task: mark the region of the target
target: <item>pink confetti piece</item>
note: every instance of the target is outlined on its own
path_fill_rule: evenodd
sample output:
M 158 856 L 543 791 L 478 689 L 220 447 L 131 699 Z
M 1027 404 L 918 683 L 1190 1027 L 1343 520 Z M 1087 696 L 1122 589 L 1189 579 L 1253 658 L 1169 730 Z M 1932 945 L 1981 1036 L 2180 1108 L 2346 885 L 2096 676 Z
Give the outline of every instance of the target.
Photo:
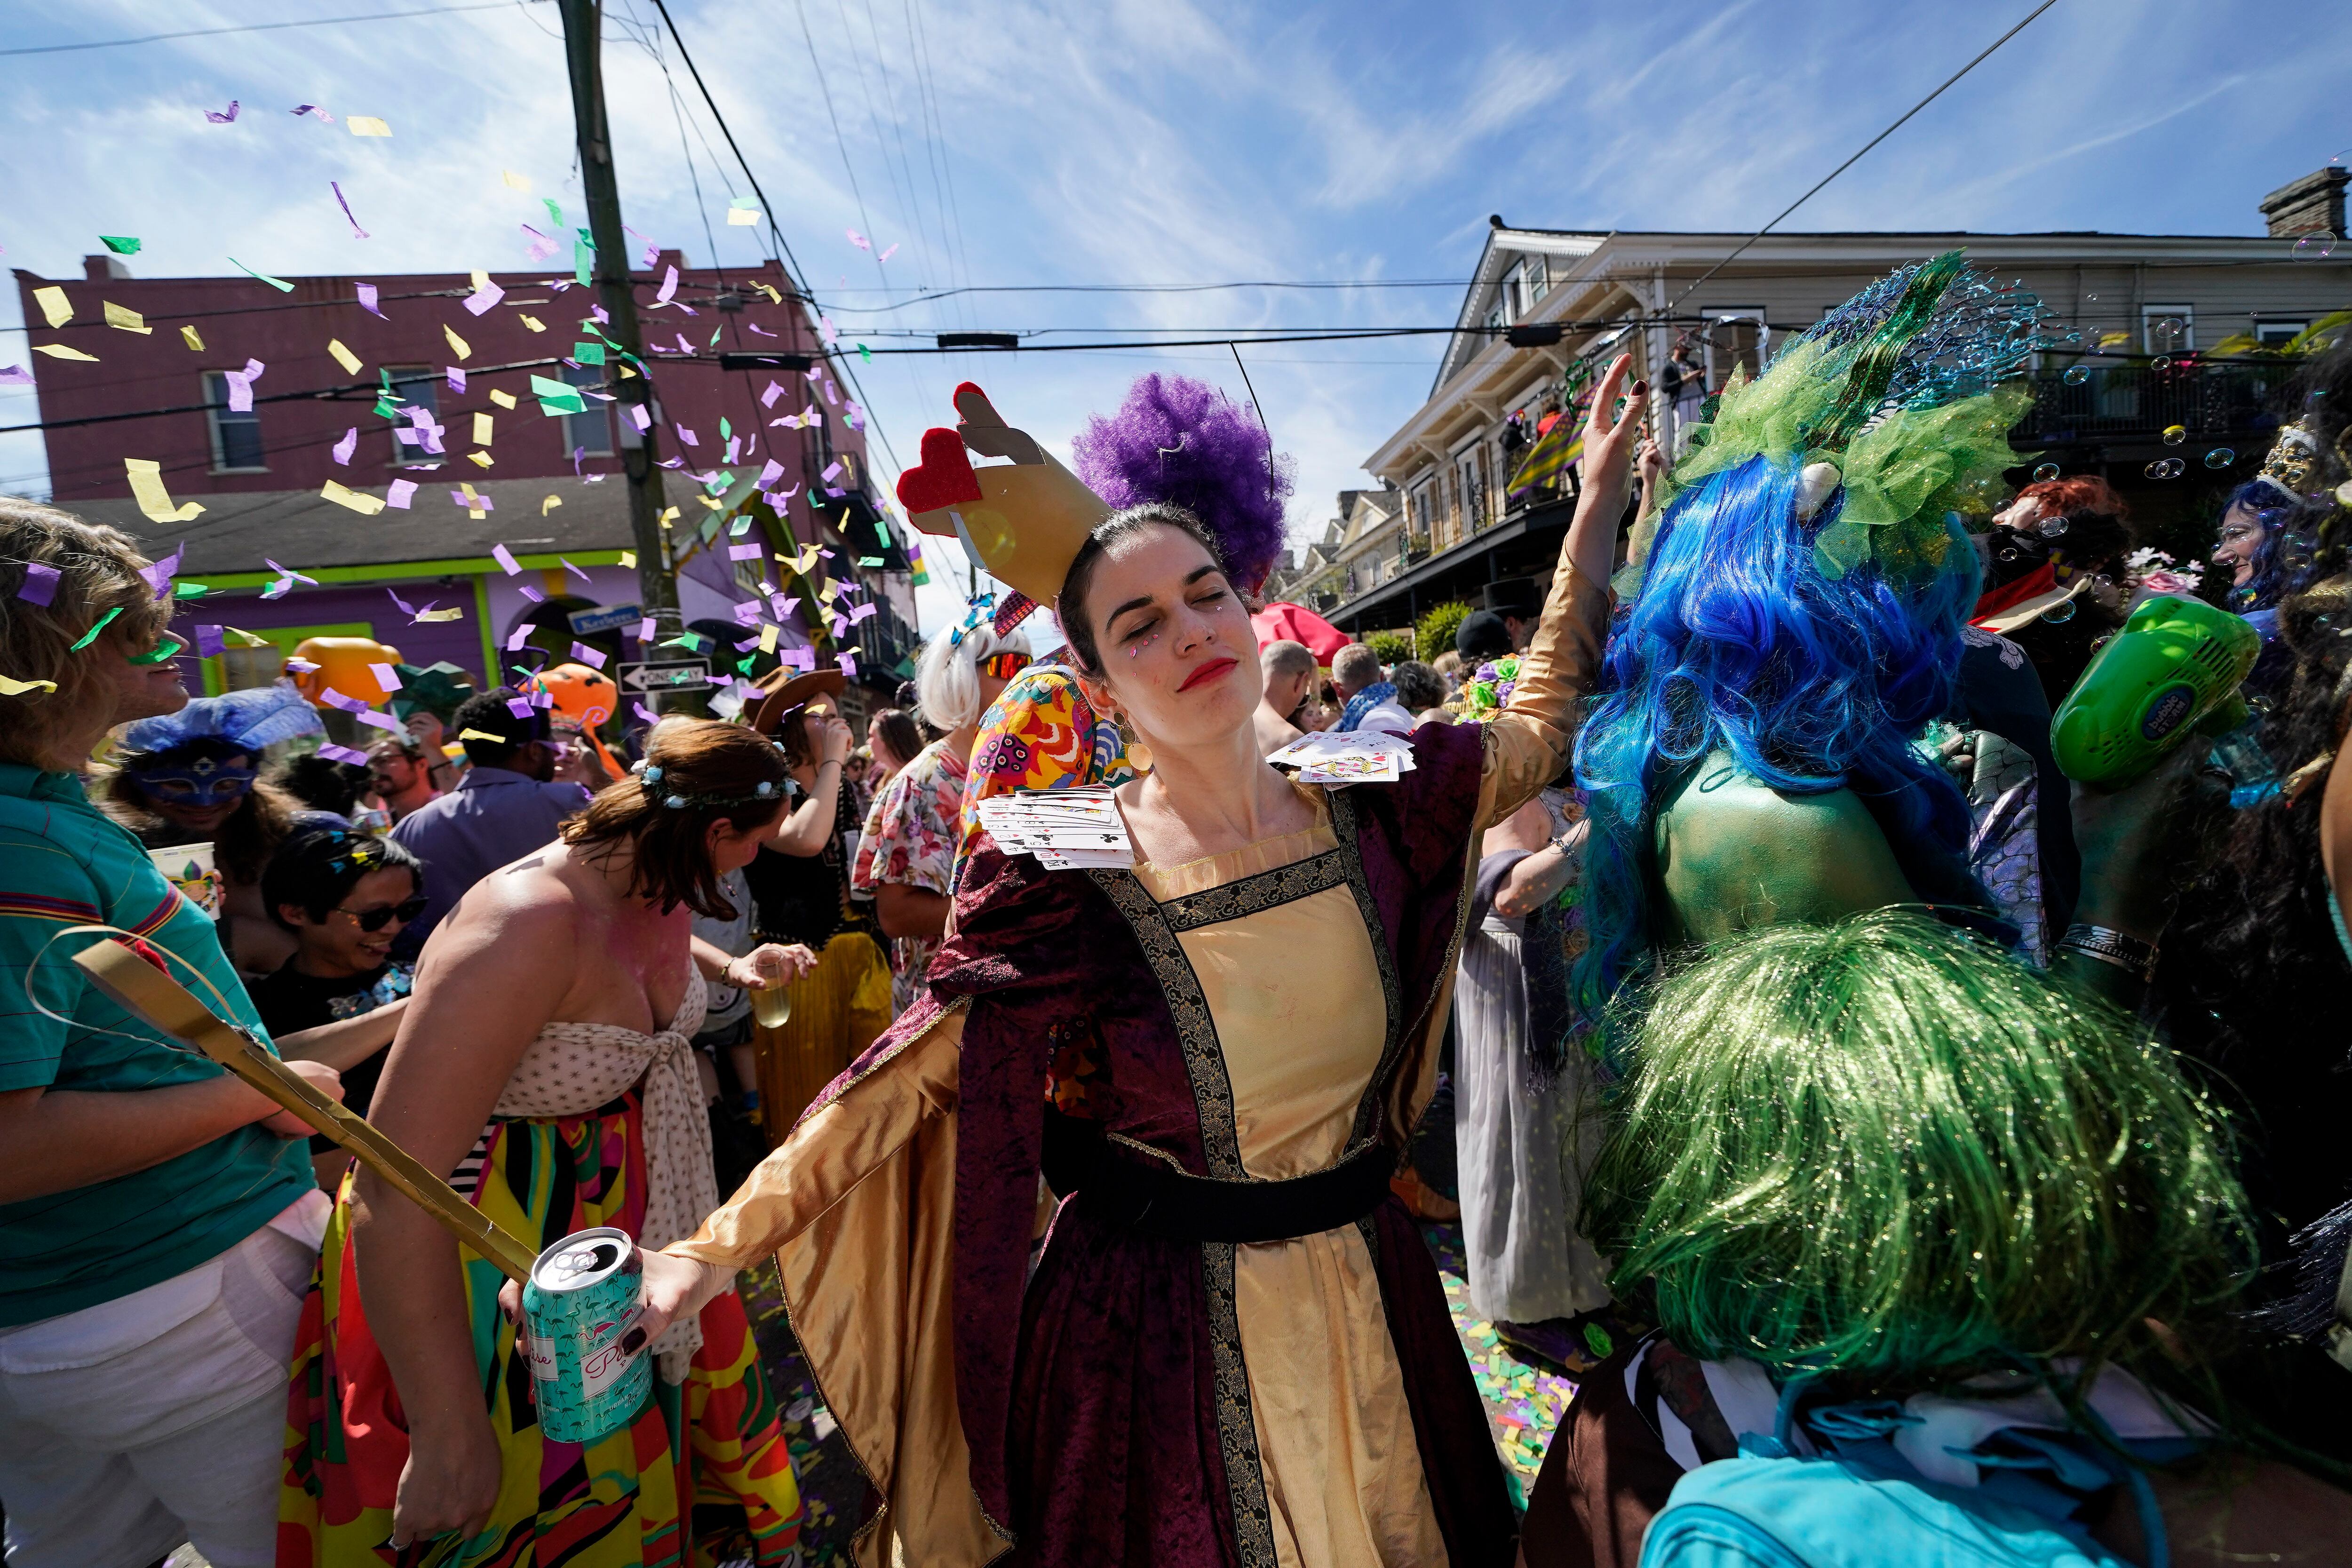
M 228 409 L 234 412 L 251 412 L 253 408 L 253 382 L 261 376 L 266 368 L 264 363 L 249 358 L 243 370 L 224 373 L 224 379 L 228 386 Z
M 225 651 L 224 626 L 215 624 L 199 624 L 193 626 L 197 658 L 220 657 Z
M 853 228 L 845 231 L 847 238 L 856 247 L 870 253 L 873 248 L 870 240 Z
M 353 711 L 352 716 L 359 722 L 389 731 L 396 735 L 404 732 L 401 721 L 389 714 L 368 708 Z
M 295 108 L 289 112 L 298 117 L 307 114 L 314 116 L 323 123 L 332 124 L 336 122 L 335 117 L 321 107 L 310 104 L 304 104 Z
M 772 489 L 786 471 L 781 463 L 772 458 L 766 461 L 756 481 L 756 487 L 764 492 Z
M 877 257 L 877 263 L 887 263 L 900 247 L 899 243 L 894 243 Z
M 681 331 L 675 335 L 677 345 L 677 352 L 684 354 L 692 354 L 694 351 L 693 347 L 685 338 Z
M 486 277 L 483 281 L 463 302 L 469 313 L 479 316 L 496 307 L 506 296 L 503 288 Z
M 803 379 L 810 384 L 814 384 L 823 378 L 824 373 L 822 366 L 813 366 L 803 373 Z
M 779 383 L 772 379 L 760 395 L 760 400 L 763 407 L 772 407 L 784 390 Z
M 531 237 L 529 247 L 528 258 L 533 262 L 542 261 L 555 255 L 560 248 L 558 242 L 527 223 L 519 226 L 525 234 Z
M 748 331 L 755 334 L 772 338 L 780 336 L 776 332 L 767 330 L 753 322 L 745 322 Z
M 669 266 L 653 303 L 657 306 L 670 302 L 674 297 L 679 279 L 678 268 L 675 266 Z
M 499 542 L 494 544 L 491 552 L 493 558 L 509 576 L 519 574 L 521 569 L 506 544 Z
M 402 689 L 403 684 L 395 666 L 391 664 L 372 662 L 369 667 L 380 688 L 387 692 Z
M 510 634 L 505 645 L 506 651 L 518 651 L 526 646 L 530 629 L 528 625 L 519 625 Z
M 842 465 L 837 461 L 830 463 L 822 472 L 821 479 L 828 483 L 837 479 L 842 470 Z
M 571 653 L 572 658 L 601 670 L 607 663 L 607 656 L 597 650 L 575 640 L 571 646 Z
M 355 284 L 355 291 L 358 301 L 362 309 L 383 320 L 389 320 L 378 307 L 379 289 L 374 283 L 360 282 Z
M 240 105 L 238 100 L 233 100 L 226 111 L 205 110 L 205 117 L 207 122 L 219 124 L 233 123 L 237 118 Z
M 628 410 L 629 416 L 640 433 L 649 430 L 651 421 L 650 412 L 644 404 L 631 404 Z
M 369 704 L 341 692 L 331 687 L 327 687 L 320 693 L 319 701 L 344 711 L 355 713 L 368 709 Z
M 25 577 L 14 597 L 37 605 L 47 606 L 52 604 L 61 574 L 58 568 L 37 563 L 27 563 L 25 567 Z
M 764 545 L 756 542 L 748 543 L 733 545 L 729 548 L 728 553 L 730 560 L 760 560 L 765 552 Z
M 344 436 L 335 443 L 331 450 L 333 460 L 338 466 L 348 466 L 355 451 L 358 439 L 357 427 L 348 427 Z
M 366 752 L 333 743 L 322 743 L 318 749 L 318 754 L 334 762 L 363 766 L 368 765 L 369 760 Z
M 634 713 L 649 724 L 659 723 L 661 716 L 646 707 L 643 702 L 632 700 L 632 709 Z
M 357 221 L 344 195 L 341 192 L 339 182 L 331 181 L 331 188 L 352 226 L 355 237 L 362 240 L 371 238 L 370 235 Z
M 389 484 L 385 500 L 388 507 L 404 510 L 410 509 L 412 500 L 418 487 L 416 482 L 403 479 L 395 479 Z
M 829 375 L 824 381 L 824 392 L 827 403 L 838 406 L 841 401 L 837 384 Z
M 826 317 L 821 314 L 819 320 L 822 339 L 828 347 L 837 345 L 839 332 L 837 327 Z
M 698 445 L 698 437 L 691 429 L 681 425 L 675 425 L 673 427 L 678 438 L 684 445 L 691 447 Z

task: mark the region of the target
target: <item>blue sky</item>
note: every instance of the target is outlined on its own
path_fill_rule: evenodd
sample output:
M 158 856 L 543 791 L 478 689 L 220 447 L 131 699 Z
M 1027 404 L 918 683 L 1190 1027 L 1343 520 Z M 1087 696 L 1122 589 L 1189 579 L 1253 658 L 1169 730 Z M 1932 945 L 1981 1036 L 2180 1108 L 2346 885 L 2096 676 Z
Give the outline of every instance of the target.
M 1278 326 L 1446 325 L 1460 303 L 1459 280 L 1475 261 L 1489 212 L 1530 226 L 1748 230 L 1763 222 L 2031 7 L 1869 3 L 1484 7 L 1381 0 L 1251 7 L 1141 0 L 959 5 L 929 0 L 671 0 L 671 10 L 809 278 L 849 338 L 898 347 L 887 329 L 1178 334 Z M 547 194 L 579 212 L 562 46 L 552 5 L 518 2 L 487 9 L 0 59 L 0 244 L 10 265 L 71 277 L 101 232 L 142 236 L 141 275 L 225 273 L 231 253 L 266 270 L 361 275 L 526 265 L 520 232 Z M 2259 234 L 2258 198 L 2352 145 L 2342 62 L 2352 58 L 2352 10 L 2310 5 L 2064 0 L 1801 211 L 1785 226 Z M 607 74 L 626 219 L 665 244 L 735 265 L 757 259 L 760 236 L 719 216 L 747 186 L 646 0 L 608 0 Z M 1440 343 L 1435 338 L 1244 351 L 1277 445 L 1297 462 L 1293 538 L 1317 531 L 1370 450 L 1425 397 Z M 1223 349 L 877 359 L 859 370 L 879 426 L 908 459 L 959 379 L 979 379 L 1009 416 L 1056 447 L 1144 370 L 1170 368 L 1243 390 Z M 13 47 L 305 17 L 425 9 L 406 0 L 94 0 L 39 10 L 15 0 L 0 44 Z M 1203 284 L 1250 280 L 1391 284 L 1344 289 L 910 296 L 964 284 Z M 389 121 L 392 141 L 362 140 L 285 111 L 301 101 Z M 44 483 L 37 437 L 0 435 L 0 486 Z M 353 240 L 327 188 L 339 179 L 373 238 Z M 3 389 L 0 425 L 33 418 L 30 393 Z M 849 228 L 899 247 L 885 267 L 845 237 Z M 0 363 L 24 362 L 22 331 L 0 335 Z M 944 584 L 925 594 L 927 625 L 952 603 Z M 235 126 L 203 121 L 233 98 L 246 106 Z M 508 168 L 532 178 L 528 197 L 501 183 Z

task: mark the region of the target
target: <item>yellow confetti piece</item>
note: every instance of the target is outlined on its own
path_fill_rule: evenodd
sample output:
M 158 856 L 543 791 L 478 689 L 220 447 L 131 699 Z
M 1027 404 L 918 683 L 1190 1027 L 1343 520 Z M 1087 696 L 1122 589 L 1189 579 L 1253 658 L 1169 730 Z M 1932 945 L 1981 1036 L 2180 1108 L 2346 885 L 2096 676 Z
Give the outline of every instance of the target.
M 489 446 L 493 439 L 493 416 L 484 412 L 475 412 L 472 416 L 472 441 L 478 446 Z
M 152 329 L 146 325 L 141 313 L 107 300 L 102 307 L 106 324 L 111 327 L 145 335 L 152 333 Z
M 459 741 L 480 739 L 502 745 L 509 744 L 508 737 L 481 731 L 478 728 L 468 727 L 460 731 Z
M 420 612 L 414 617 L 420 622 L 435 623 L 455 621 L 462 618 L 463 610 L 453 607 L 445 609 L 436 609 Z
M 393 133 L 387 123 L 379 117 L 355 116 L 346 116 L 346 122 L 351 133 L 355 136 L 390 138 Z
M 193 351 L 201 353 L 205 352 L 205 346 L 196 329 L 191 325 L 184 324 L 180 329 L 181 335 L 187 347 Z
M 541 516 L 545 517 L 551 510 L 562 504 L 560 497 L 551 494 L 543 500 L 541 510 Z
M 711 511 L 716 512 L 723 511 L 725 509 L 722 503 L 707 496 L 698 494 L 695 499 Z
M 323 499 L 364 515 L 373 516 L 385 510 L 386 501 L 375 496 L 349 489 L 339 482 L 331 479 L 326 481 L 320 493 Z
M 34 289 L 33 297 L 41 309 L 48 325 L 52 328 L 61 326 L 72 319 L 73 310 L 64 289 L 58 286 L 52 285 Z
M 34 344 L 33 352 L 59 359 L 93 363 L 98 363 L 98 357 L 62 344 Z
M 495 460 L 489 454 L 484 451 L 477 450 L 467 454 L 468 459 L 483 468 L 494 466 Z
M 492 403 L 504 409 L 512 410 L 518 405 L 517 398 L 510 393 L 497 389 L 491 389 L 488 394 L 489 398 Z
M 470 280 L 476 292 L 486 290 L 490 287 L 490 280 L 487 270 L 482 268 L 474 268 L 469 275 Z
M 620 367 L 620 376 L 624 379 L 633 379 L 636 377 L 637 373 L 626 363 L 623 363 Z
M 625 568 L 635 568 L 637 563 L 637 558 L 635 551 L 625 551 L 620 552 L 617 564 Z
M 465 340 L 457 334 L 454 329 L 445 323 L 445 336 L 451 350 L 457 358 L 462 362 L 470 356 L 470 348 Z
M 124 462 L 129 484 L 143 515 L 157 522 L 184 522 L 203 513 L 206 509 L 198 502 L 190 501 L 175 507 L 160 475 L 160 465 L 156 460 L 126 458 Z
M 536 333 L 546 331 L 544 323 L 530 314 L 518 311 L 518 318 L 530 331 Z
M 330 340 L 327 350 L 348 374 L 358 375 L 362 368 L 362 361 L 339 340 Z
M 503 182 L 508 187 L 528 194 L 531 189 L 531 181 L 528 176 L 508 170 L 502 172 Z
M 236 627 L 225 626 L 223 629 L 225 633 L 233 635 L 242 640 L 241 646 L 250 648 L 256 648 L 273 646 L 269 640 L 250 632 Z
M 660 521 L 666 524 L 675 521 L 680 516 L 679 509 L 673 505 L 666 508 L 660 516 Z
M 772 286 L 762 283 L 755 286 L 769 296 L 772 303 L 780 305 L 783 303 L 782 294 Z
M 32 692 L 40 691 L 54 692 L 58 690 L 58 683 L 52 680 L 21 681 L 0 673 L 0 696 L 20 697 Z
M 772 654 L 775 651 L 778 628 L 773 623 L 763 623 L 761 628 L 759 651 L 764 654 Z

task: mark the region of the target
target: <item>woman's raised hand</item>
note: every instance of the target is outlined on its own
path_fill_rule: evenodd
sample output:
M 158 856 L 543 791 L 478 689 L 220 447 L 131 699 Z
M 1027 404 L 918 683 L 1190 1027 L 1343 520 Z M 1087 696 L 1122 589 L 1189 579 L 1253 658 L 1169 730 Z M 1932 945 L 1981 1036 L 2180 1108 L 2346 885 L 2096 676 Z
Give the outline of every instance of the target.
M 835 711 L 826 710 L 809 713 L 807 722 L 814 730 L 820 762 L 833 762 L 845 766 L 855 740 L 850 726 Z
M 1648 390 L 1645 381 L 1625 387 L 1631 355 L 1621 353 L 1611 364 L 1594 395 L 1583 437 L 1583 488 L 1570 531 L 1569 556 L 1580 574 L 1594 583 L 1607 583 L 1613 563 L 1617 526 L 1623 513 L 1631 483 L 1633 458 L 1643 425 L 1641 404 Z M 1622 414 L 1617 406 L 1621 395 L 1630 397 Z

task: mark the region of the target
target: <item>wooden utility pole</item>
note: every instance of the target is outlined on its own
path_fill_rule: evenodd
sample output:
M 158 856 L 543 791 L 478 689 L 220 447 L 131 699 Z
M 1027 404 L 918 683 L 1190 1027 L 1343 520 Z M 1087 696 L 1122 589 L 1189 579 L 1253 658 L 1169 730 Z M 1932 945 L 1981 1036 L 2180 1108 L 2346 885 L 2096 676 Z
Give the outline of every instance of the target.
M 601 0 L 558 0 L 564 33 L 580 162 L 594 253 L 594 271 L 600 301 L 610 318 L 604 334 L 643 366 L 643 343 L 635 308 L 601 79 Z M 664 491 L 656 458 L 657 426 L 648 420 L 641 435 L 634 409 L 651 411 L 652 389 L 646 375 L 623 375 L 615 363 L 612 385 L 619 399 L 621 446 L 645 612 L 656 622 L 656 638 L 676 637 L 683 630 L 668 531 L 663 528 Z

